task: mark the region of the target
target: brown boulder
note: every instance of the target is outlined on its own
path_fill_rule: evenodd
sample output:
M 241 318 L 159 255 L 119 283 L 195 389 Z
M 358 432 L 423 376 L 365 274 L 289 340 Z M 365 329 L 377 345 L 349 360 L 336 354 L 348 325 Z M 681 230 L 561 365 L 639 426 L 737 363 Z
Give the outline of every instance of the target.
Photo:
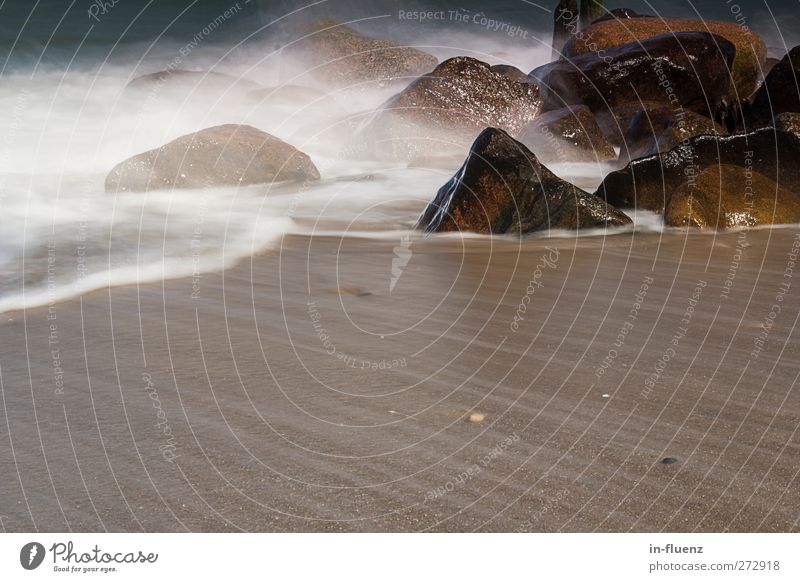
M 735 45 L 736 53 L 732 66 L 732 79 L 739 99 L 743 99 L 755 92 L 759 79 L 759 72 L 766 59 L 766 45 L 758 35 L 747 28 L 733 22 L 710 21 L 685 19 L 635 18 L 620 21 L 610 20 L 595 23 L 584 30 L 581 35 L 574 37 L 564 48 L 565 56 L 572 57 L 609 49 L 635 42 L 643 41 L 659 35 L 691 32 L 710 33 L 726 39 Z
M 591 111 L 585 106 L 569 107 L 541 114 L 519 134 L 518 140 L 530 149 L 540 161 L 546 164 L 553 163 L 567 163 L 610 162 L 617 158 L 613 147 L 605 138 Z
M 599 228 L 630 224 L 630 219 L 595 196 L 585 192 L 552 174 L 526 147 L 501 130 L 489 127 L 479 135 L 462 167 L 439 191 L 420 217 L 416 227 L 428 233 L 439 232 L 470 231 L 485 234 L 520 234 L 551 229 L 564 229 Z
M 800 192 L 800 165 L 793 162 L 800 157 L 800 135 L 786 131 L 777 131 L 773 128 L 761 128 L 750 133 L 725 136 L 703 135 L 691 138 L 665 153 L 634 160 L 625 167 L 607 175 L 595 194 L 618 208 L 641 208 L 657 212 L 663 212 L 674 192 L 685 182 L 693 179 L 706 168 L 721 165 L 730 165 L 749 168 L 773 180 L 792 192 Z
M 730 80 L 729 69 L 736 52 L 735 46 L 723 38 L 706 33 L 689 32 L 656 36 L 641 41 L 607 49 L 604 53 L 593 52 L 557 61 L 537 68 L 528 77 L 539 85 L 545 111 L 572 105 L 585 105 L 595 112 L 612 109 L 620 105 L 648 101 L 685 108 L 713 117 L 721 103 L 729 97 Z M 633 19 L 632 22 L 654 19 Z
M 762 225 L 795 223 L 800 222 L 800 196 L 782 187 L 763 175 L 739 166 L 724 165 L 710 167 L 701 172 L 692 183 L 686 182 L 680 186 L 672 196 L 665 212 L 665 223 L 669 226 L 687 226 L 720 230 L 737 227 L 752 227 Z
M 285 55 L 300 59 L 313 76 L 330 86 L 347 87 L 370 81 L 380 82 L 412 78 L 430 71 L 438 62 L 434 56 L 414 48 L 408 47 L 394 41 L 373 39 L 363 35 L 352 28 L 334 20 L 320 20 L 300 30 L 301 39 L 285 48 Z
M 364 122 L 354 138 L 354 143 L 369 144 L 369 152 L 378 158 L 407 161 L 434 153 L 438 155 L 455 151 L 462 154 L 485 127 L 498 127 L 514 135 L 534 119 L 539 110 L 538 88 L 534 84 L 518 82 L 491 69 L 488 64 L 469 57 L 456 57 L 445 61 L 428 74 L 417 79 L 401 92 L 388 100 Z
M 319 180 L 319 172 L 308 156 L 290 145 L 262 131 L 246 125 L 221 125 L 180 137 L 160 147 L 132 157 L 115 166 L 106 178 L 105 187 L 106 192 L 144 191 L 174 188 L 197 188 L 246 185 L 289 180 Z
M 651 156 L 662 152 L 666 152 L 685 141 L 693 137 L 706 134 L 717 135 L 727 135 L 726 130 L 707 117 L 685 110 L 676 111 L 673 107 L 661 107 L 637 113 L 631 121 L 626 132 L 624 143 L 620 151 L 619 161 L 622 166 L 626 164 L 631 160 Z

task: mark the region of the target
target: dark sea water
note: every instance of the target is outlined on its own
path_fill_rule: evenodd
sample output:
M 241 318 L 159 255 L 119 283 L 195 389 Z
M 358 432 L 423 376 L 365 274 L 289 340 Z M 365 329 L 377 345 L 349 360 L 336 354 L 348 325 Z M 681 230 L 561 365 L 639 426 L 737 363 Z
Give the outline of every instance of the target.
M 0 3 L 0 57 L 7 67 L 22 68 L 37 64 L 51 66 L 91 66 L 108 59 L 114 60 L 129 56 L 133 46 L 137 55 L 158 53 L 158 48 L 189 40 L 217 17 L 236 6 L 236 14 L 216 30 L 210 43 L 250 42 L 269 37 L 279 42 L 281 37 L 296 24 L 305 20 L 323 17 L 360 21 L 362 26 L 400 38 L 426 39 L 433 43 L 443 28 L 458 29 L 465 33 L 497 35 L 475 23 L 472 17 L 480 12 L 490 19 L 521 27 L 531 33 L 519 41 L 536 42 L 535 38 L 545 38 L 551 26 L 555 0 L 494 0 L 490 2 L 427 0 L 387 0 L 371 1 L 333 0 L 300 2 L 292 0 L 167 0 L 8 0 Z M 607 8 L 628 7 L 643 13 L 711 19 L 738 20 L 762 34 L 776 53 L 800 41 L 800 4 L 794 0 L 705 0 L 693 2 L 686 0 L 627 0 L 607 3 Z M 446 21 L 426 24 L 399 18 L 400 14 L 419 10 L 447 11 Z M 448 15 L 457 12 L 468 15 L 468 19 L 460 21 Z

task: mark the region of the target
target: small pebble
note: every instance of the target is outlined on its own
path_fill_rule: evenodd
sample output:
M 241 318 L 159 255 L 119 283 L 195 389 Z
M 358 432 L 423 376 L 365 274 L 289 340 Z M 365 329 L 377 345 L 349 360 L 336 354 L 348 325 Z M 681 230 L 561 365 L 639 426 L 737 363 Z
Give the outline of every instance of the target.
M 483 422 L 485 418 L 485 414 L 475 412 L 477 413 L 471 413 L 469 417 L 469 421 L 473 423 L 479 423 Z

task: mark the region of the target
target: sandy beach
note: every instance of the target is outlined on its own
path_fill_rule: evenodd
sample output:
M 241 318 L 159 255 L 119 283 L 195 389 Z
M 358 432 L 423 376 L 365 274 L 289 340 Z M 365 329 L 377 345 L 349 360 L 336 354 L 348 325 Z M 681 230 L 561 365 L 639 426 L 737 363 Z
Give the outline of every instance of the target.
M 797 396 L 800 303 L 797 259 L 800 229 L 792 227 L 720 234 L 639 233 L 571 238 L 434 237 L 427 240 L 287 235 L 278 247 L 220 273 L 98 291 L 68 302 L 2 315 L 0 324 L 0 438 L 11 445 L 0 448 L 0 518 L 6 531 L 799 531 L 800 401 Z

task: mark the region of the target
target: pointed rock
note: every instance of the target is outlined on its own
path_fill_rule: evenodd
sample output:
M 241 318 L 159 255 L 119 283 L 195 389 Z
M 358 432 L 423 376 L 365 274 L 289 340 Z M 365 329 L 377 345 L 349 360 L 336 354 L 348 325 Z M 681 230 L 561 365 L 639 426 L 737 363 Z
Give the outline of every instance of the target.
M 552 174 L 525 146 L 500 129 L 488 128 L 479 135 L 462 167 L 439 191 L 420 217 L 416 227 L 428 233 L 438 232 L 469 231 L 485 234 L 521 234 L 550 229 L 563 229 L 598 228 L 631 224 L 629 218 L 592 194 L 585 192 Z

